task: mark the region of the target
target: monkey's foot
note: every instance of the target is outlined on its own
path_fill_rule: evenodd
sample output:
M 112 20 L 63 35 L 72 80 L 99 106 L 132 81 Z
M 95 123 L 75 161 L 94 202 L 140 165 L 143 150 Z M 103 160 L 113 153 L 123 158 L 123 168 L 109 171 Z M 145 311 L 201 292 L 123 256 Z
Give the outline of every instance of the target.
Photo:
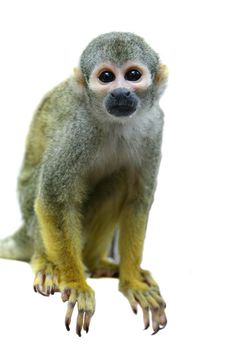
M 109 259 L 103 259 L 98 265 L 98 266 L 93 269 L 90 269 L 89 273 L 91 278 L 109 277 L 118 278 L 119 276 L 119 265 L 113 261 L 114 260 L 107 258 Z M 149 271 L 147 270 L 140 269 L 141 279 L 144 282 L 149 286 L 151 286 L 152 285 L 154 281 Z
M 110 259 L 104 259 L 102 260 L 101 260 L 97 267 L 96 267 L 90 271 L 90 277 L 95 278 L 105 277 L 109 277 L 118 278 L 119 276 L 119 265 Z
M 152 315 L 152 326 L 155 334 L 166 326 L 167 322 L 165 313 L 165 309 L 166 305 L 160 293 L 159 287 L 152 277 L 148 271 L 144 271 L 145 273 L 145 283 L 138 280 L 126 281 L 120 281 L 119 289 L 127 298 L 131 306 L 134 313 L 137 314 L 137 307 L 139 304 L 143 312 L 144 330 L 148 328 L 150 324 L 150 310 Z
M 58 272 L 56 267 L 51 263 L 46 261 L 44 262 L 40 260 L 38 263 L 36 258 L 36 263 L 32 262 L 33 265 L 36 265 L 34 284 L 33 282 L 34 291 L 39 293 L 45 296 L 49 296 L 49 295 L 59 291 L 58 284 Z
M 63 301 L 68 301 L 66 314 L 65 319 L 65 325 L 67 330 L 70 331 L 70 326 L 72 314 L 76 303 L 77 303 L 78 311 L 76 328 L 76 332 L 79 337 L 81 336 L 82 327 L 87 333 L 89 330 L 90 322 L 93 315 L 95 311 L 95 299 L 94 292 L 86 283 L 84 284 L 73 282 L 69 283 L 65 283 L 61 282 L 61 288 L 60 288 L 62 292 L 61 296 Z

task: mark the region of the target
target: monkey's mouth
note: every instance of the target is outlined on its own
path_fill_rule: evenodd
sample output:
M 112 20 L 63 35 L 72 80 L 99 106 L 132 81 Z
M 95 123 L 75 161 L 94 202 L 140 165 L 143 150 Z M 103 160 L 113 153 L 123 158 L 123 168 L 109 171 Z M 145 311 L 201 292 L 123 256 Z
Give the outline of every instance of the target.
M 117 117 L 127 117 L 131 115 L 136 111 L 136 107 L 135 106 L 121 105 L 114 105 L 108 108 L 107 109 L 108 113 L 109 113 Z

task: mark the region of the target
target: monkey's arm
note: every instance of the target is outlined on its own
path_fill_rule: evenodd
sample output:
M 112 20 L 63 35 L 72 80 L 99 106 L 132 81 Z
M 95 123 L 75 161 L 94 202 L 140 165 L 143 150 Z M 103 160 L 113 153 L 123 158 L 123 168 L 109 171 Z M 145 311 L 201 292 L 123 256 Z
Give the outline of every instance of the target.
M 145 329 L 149 327 L 149 308 L 152 313 L 152 324 L 154 332 L 155 333 L 166 325 L 165 307 L 165 303 L 161 296 L 158 285 L 154 280 L 149 272 L 141 269 L 140 266 L 142 258 L 143 248 L 148 217 L 150 207 L 153 201 L 156 184 L 156 174 L 158 166 L 158 161 L 156 164 L 156 169 L 149 178 L 143 179 L 142 183 L 136 188 L 136 192 L 133 199 L 129 201 L 125 205 L 121 215 L 120 224 L 119 249 L 120 259 L 120 281 L 119 288 L 128 299 L 132 308 L 135 313 L 137 312 L 137 303 L 141 306 L 143 313 Z
M 157 332 L 160 328 L 165 326 L 166 322 L 165 311 L 164 313 L 165 304 L 160 294 L 159 288 L 157 284 L 151 276 L 151 275 L 142 276 L 140 267 L 142 256 L 144 239 L 148 214 L 147 209 L 140 209 L 136 202 L 128 206 L 124 211 L 121 219 L 120 232 L 119 248 L 121 260 L 120 261 L 120 289 L 128 299 L 134 312 L 137 313 L 137 303 L 141 306 L 143 313 L 145 329 L 149 327 L 149 309 L 151 309 L 152 315 L 152 323 L 154 332 Z
M 82 246 L 81 239 L 81 218 L 80 207 L 86 192 L 83 175 L 83 168 L 90 156 L 85 151 L 81 153 L 81 145 L 76 145 L 76 132 L 80 132 L 80 141 L 85 143 L 89 141 L 86 134 L 86 139 L 82 140 L 82 130 L 73 132 L 73 122 L 69 123 L 70 133 L 66 130 L 62 130 L 53 142 L 52 146 L 46 152 L 43 162 L 42 173 L 39 186 L 39 193 L 35 202 L 35 210 L 40 227 L 41 235 L 47 259 L 55 266 L 59 272 L 59 288 L 62 293 L 62 301 L 68 301 L 65 323 L 68 331 L 72 314 L 76 301 L 78 307 L 77 330 L 77 334 L 81 336 L 81 328 L 88 332 L 90 320 L 94 312 L 95 306 L 94 292 L 86 283 L 81 255 Z
M 82 327 L 88 332 L 90 320 L 95 310 L 95 305 L 94 292 L 88 285 L 85 280 L 84 269 L 81 257 L 81 226 L 79 212 L 73 205 L 64 206 L 64 208 L 58 208 L 55 206 L 54 211 L 50 210 L 43 199 L 39 197 L 36 201 L 35 207 L 41 230 L 41 234 L 45 249 L 47 260 L 53 263 L 59 271 L 58 281 L 63 301 L 68 301 L 67 311 L 65 321 L 66 328 L 69 330 L 73 310 L 76 302 L 78 303 L 77 334 L 81 336 L 81 331 Z

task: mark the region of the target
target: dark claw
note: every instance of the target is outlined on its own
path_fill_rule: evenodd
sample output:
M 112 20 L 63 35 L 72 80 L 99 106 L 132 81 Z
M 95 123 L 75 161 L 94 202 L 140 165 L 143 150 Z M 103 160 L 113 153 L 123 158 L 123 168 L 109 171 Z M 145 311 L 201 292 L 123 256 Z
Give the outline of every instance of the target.
M 163 325 L 159 325 L 157 330 L 156 330 L 151 334 L 154 335 L 160 331 L 161 330 L 165 328 L 167 323 L 167 322 Z
M 160 330 L 164 329 L 166 326 L 166 324 L 162 325 L 160 325 Z
M 149 321 L 145 326 L 144 330 L 148 329 L 150 325 Z
M 88 310 L 85 314 L 83 326 L 83 328 L 86 332 L 87 334 L 89 330 L 89 327 L 92 315 L 93 315 L 93 313 L 89 311 Z
M 44 293 L 40 288 L 40 287 L 41 286 L 38 285 L 34 286 L 35 293 L 36 292 L 37 292 L 44 296 L 48 297 L 49 295 Z
M 69 328 L 70 323 L 70 319 L 68 318 L 65 319 L 65 324 L 67 331 L 70 331 L 70 326 Z
M 83 328 L 86 332 L 87 334 L 89 330 L 89 325 L 85 322 L 84 326 L 83 327 Z
M 70 327 L 71 319 L 73 311 L 75 304 L 74 302 L 68 302 L 67 310 L 65 318 L 65 325 L 67 330 L 70 331 Z
M 160 304 L 160 305 L 164 310 L 166 308 L 166 304 L 163 300 Z
M 52 288 L 52 294 L 56 293 L 54 292 L 59 292 L 60 291 L 58 287 L 56 287 L 58 286 L 54 284 Z
M 79 337 L 81 337 L 81 332 L 83 324 L 84 309 L 83 311 L 82 309 L 78 311 L 77 321 L 76 328 L 76 332 Z
M 159 326 L 161 331 L 163 329 L 166 327 L 167 323 L 167 322 L 166 320 L 165 324 Z
M 46 294 L 49 295 L 51 294 L 51 287 L 49 285 L 46 289 Z
M 136 307 L 132 307 L 132 312 L 133 310 L 134 314 L 138 314 L 136 313 L 138 312 Z
M 81 331 L 80 327 L 77 326 L 76 331 L 77 334 L 80 338 L 81 336 Z
M 159 327 L 151 334 L 153 335 L 157 334 L 159 331 L 160 330 L 162 329 Z
M 111 277 L 114 278 L 118 278 L 119 276 L 119 272 L 117 271 L 115 271 L 112 275 Z

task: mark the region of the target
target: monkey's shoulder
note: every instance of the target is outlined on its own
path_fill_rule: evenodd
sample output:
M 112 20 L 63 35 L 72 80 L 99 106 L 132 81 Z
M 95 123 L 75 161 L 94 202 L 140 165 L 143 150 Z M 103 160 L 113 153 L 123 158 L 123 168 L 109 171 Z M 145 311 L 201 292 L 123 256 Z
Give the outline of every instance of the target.
M 43 135 L 47 136 L 51 136 L 57 130 L 61 129 L 65 122 L 66 121 L 70 120 L 70 116 L 74 115 L 75 111 L 78 110 L 78 107 L 81 103 L 81 94 L 79 85 L 72 76 L 68 78 L 46 93 L 37 108 L 33 116 L 33 119 L 31 124 L 30 133 L 35 134 L 40 131 Z
M 73 77 L 70 77 L 60 83 L 51 90 L 45 95 L 38 108 L 39 111 L 54 112 L 55 114 L 58 110 L 58 112 L 62 113 L 62 111 L 67 111 L 72 108 L 81 101 L 81 88 L 79 84 Z

